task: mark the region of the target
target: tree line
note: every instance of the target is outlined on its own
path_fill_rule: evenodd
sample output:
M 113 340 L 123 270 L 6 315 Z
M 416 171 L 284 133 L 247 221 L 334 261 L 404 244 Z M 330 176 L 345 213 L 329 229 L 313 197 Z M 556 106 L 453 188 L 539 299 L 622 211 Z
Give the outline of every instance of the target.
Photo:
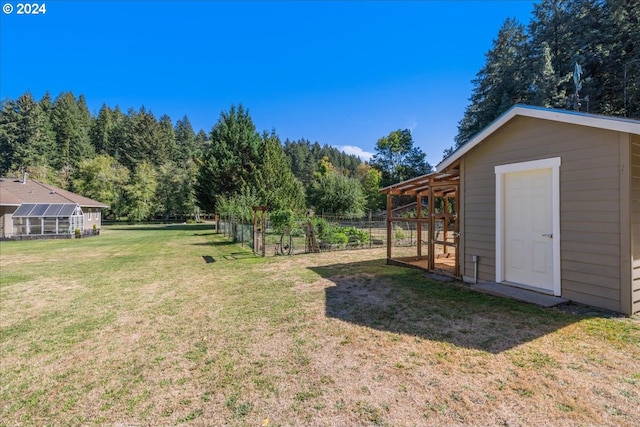
M 420 148 L 416 148 L 410 130 L 397 129 L 377 140 L 374 156 L 368 163 L 329 146 L 303 139 L 282 141 L 275 131 L 257 131 L 248 111 L 240 105 L 223 112 L 208 133 L 203 130 L 195 132 L 187 116 L 174 122 L 166 113 L 158 117 L 144 108 L 123 110 L 103 105 L 95 116 L 89 112 L 84 96 L 65 91 L 53 99 L 48 93 L 37 101 L 28 92 L 15 99 L 4 99 L 0 111 L 0 176 L 20 176 L 24 170 L 33 178 L 85 195 L 108 204 L 113 217 L 138 221 L 150 218 L 189 217 L 199 210 L 249 217 L 253 205 L 267 205 L 270 210 L 286 210 L 303 213 L 312 208 L 319 212 L 358 216 L 367 211 L 385 208 L 378 189 L 429 172 L 431 168 Z M 483 66 L 476 75 L 468 105 L 459 124 L 454 147 L 445 151 L 445 155 L 462 145 L 516 103 L 625 117 L 640 118 L 640 2 L 633 0 L 541 0 L 535 7 L 527 27 L 512 19 L 507 19 L 499 30 Z M 575 69 L 581 70 L 578 81 L 574 80 Z
M 535 4 L 530 22 L 526 27 L 512 18 L 506 20 L 499 31 L 491 49 L 487 52 L 485 64 L 477 73 L 469 103 L 460 122 L 455 140 L 456 148 L 462 145 L 516 103 L 573 110 L 606 115 L 640 118 L 640 3 L 636 0 L 543 0 Z M 578 86 L 573 80 L 577 63 L 582 72 Z
M 246 219 L 250 219 L 252 206 L 265 205 L 271 210 L 285 210 L 300 214 L 310 210 L 360 217 L 366 211 L 385 207 L 378 191 L 380 187 L 431 171 L 423 152 L 415 146 L 409 130 L 397 130 L 378 140 L 375 157 L 368 163 L 333 147 L 304 139 L 281 141 L 275 130 L 258 132 L 248 111 L 241 105 L 223 111 L 209 133 L 194 130 L 187 116 L 174 122 L 165 113 L 158 118 L 144 107 L 124 111 L 103 104 L 97 114 L 91 116 L 84 97 L 65 91 L 53 100 L 48 93 L 37 101 L 27 92 L 18 98 L 4 100 L 0 111 L 0 176 L 18 176 L 25 172 L 32 178 L 67 189 L 108 204 L 107 217 L 137 221 L 155 218 L 189 218 L 201 211 L 229 214 Z

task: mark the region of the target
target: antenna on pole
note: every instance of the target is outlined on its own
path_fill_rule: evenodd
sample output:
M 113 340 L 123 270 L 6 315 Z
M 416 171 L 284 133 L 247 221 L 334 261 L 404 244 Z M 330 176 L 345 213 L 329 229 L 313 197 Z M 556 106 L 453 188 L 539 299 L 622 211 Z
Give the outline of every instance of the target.
M 574 106 L 576 111 L 579 111 L 581 106 L 580 101 L 579 91 L 582 89 L 582 85 L 581 76 L 583 72 L 582 68 L 576 60 L 574 69 L 573 78 L 575 86 L 575 95 Z

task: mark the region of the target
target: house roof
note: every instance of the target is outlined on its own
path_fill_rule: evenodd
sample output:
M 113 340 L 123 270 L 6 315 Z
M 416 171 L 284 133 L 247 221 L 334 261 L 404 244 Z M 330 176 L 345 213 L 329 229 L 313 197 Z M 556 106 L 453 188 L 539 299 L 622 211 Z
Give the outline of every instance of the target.
M 455 151 L 448 157 L 442 160 L 436 167 L 436 171 L 441 172 L 453 164 L 465 154 L 483 141 L 497 130 L 515 117 L 519 116 L 535 118 L 602 129 L 636 134 L 640 134 L 640 121 L 625 118 L 597 115 L 571 111 L 567 110 L 560 110 L 516 104 L 477 134 L 470 140 Z
M 38 181 L 30 180 L 23 181 L 18 179 L 0 178 L 0 206 L 18 206 L 24 203 L 39 203 L 62 204 L 75 203 L 83 207 L 107 208 L 108 205 L 63 189 L 47 184 Z

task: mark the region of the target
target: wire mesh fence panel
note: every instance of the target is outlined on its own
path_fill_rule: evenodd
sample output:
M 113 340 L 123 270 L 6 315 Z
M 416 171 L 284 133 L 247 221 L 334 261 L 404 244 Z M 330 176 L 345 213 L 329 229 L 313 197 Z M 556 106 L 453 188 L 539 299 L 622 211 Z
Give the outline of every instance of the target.
M 359 249 L 386 247 L 386 221 L 384 217 L 342 218 L 338 216 L 312 217 L 303 217 L 295 218 L 285 225 L 272 223 L 267 212 L 264 233 L 260 228 L 256 234 L 256 242 L 254 242 L 254 235 L 253 224 L 247 224 L 229 217 L 220 219 L 219 232 L 237 243 L 251 247 L 257 253 L 262 253 L 262 243 L 265 247 L 264 252 L 266 256 L 291 255 L 324 251 L 338 251 L 350 249 Z M 415 232 L 408 231 L 411 239 Z
M 398 258 L 421 257 L 427 257 L 429 248 L 428 242 L 429 236 L 429 229 L 428 224 L 410 220 L 405 220 L 398 218 L 391 221 L 391 258 Z

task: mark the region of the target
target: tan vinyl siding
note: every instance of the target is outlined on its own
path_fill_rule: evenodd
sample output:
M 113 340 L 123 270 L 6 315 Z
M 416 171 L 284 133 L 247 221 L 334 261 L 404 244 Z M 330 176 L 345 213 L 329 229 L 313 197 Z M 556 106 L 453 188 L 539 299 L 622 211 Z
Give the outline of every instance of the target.
M 13 233 L 13 229 L 12 218 L 11 214 L 17 209 L 13 206 L 0 206 L 0 238 L 7 238 L 12 237 Z
M 631 198 L 630 202 L 631 206 L 632 240 L 632 258 L 631 315 L 640 312 L 640 135 L 630 135 L 631 153 Z
M 515 117 L 466 154 L 464 164 L 465 172 L 464 177 L 465 195 L 462 204 L 465 226 L 465 259 L 463 276 L 473 276 L 472 254 L 480 256 L 478 277 L 480 281 L 495 281 L 495 166 L 556 157 L 561 157 L 560 178 L 560 208 L 562 296 L 571 300 L 614 310 L 620 310 L 620 170 L 619 136 L 617 132 L 525 117 Z
M 495 247 L 494 243 L 495 235 L 495 179 L 491 174 L 487 174 L 485 169 L 493 169 L 489 164 L 482 167 L 467 167 L 468 162 L 465 157 L 464 168 L 464 195 L 462 210 L 465 234 L 464 245 L 465 261 L 462 267 L 462 276 L 474 277 L 474 271 L 473 255 L 479 256 L 477 281 L 495 281 Z

